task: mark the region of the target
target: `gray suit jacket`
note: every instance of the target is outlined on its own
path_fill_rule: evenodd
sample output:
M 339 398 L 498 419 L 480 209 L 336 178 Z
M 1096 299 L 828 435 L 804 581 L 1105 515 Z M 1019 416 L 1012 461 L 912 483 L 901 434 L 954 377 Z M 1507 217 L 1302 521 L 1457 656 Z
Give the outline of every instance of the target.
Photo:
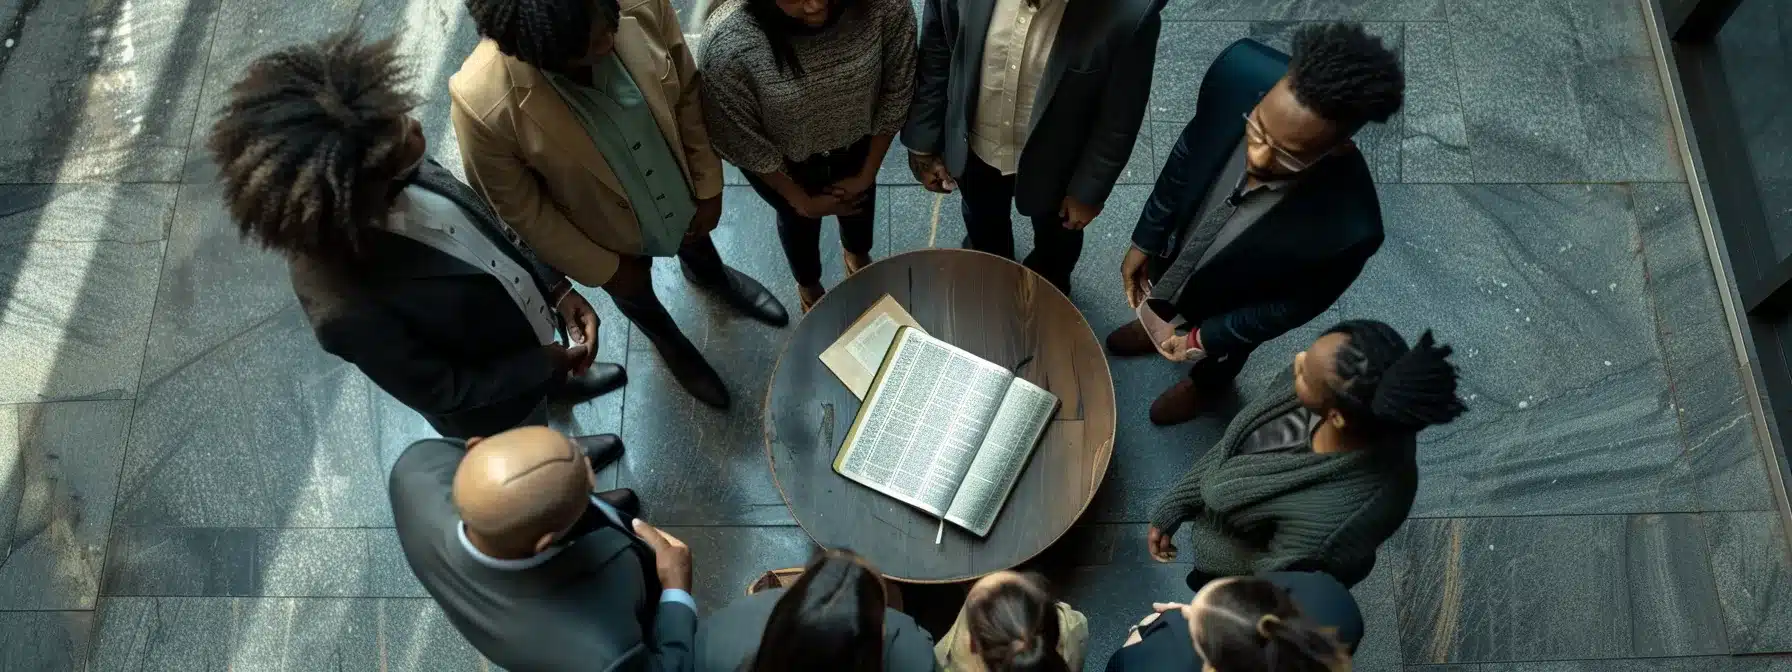
M 1148 102 L 1164 0 L 1072 0 L 1067 7 L 1034 102 L 1028 142 L 1019 157 L 1015 197 L 1017 211 L 1029 217 L 1056 214 L 1065 195 L 1091 205 L 1103 204 L 1131 155 Z M 978 97 L 984 46 L 996 0 L 926 0 L 917 59 L 915 94 L 901 142 L 912 151 L 943 155 L 951 174 L 961 177 L 970 154 L 969 133 Z
M 609 526 L 584 536 L 542 564 L 508 572 L 483 565 L 466 551 L 459 539 L 459 519 L 450 495 L 453 476 L 464 454 L 464 441 L 430 438 L 411 445 L 394 465 L 390 480 L 390 495 L 397 531 L 407 562 L 427 591 L 435 598 L 453 625 L 485 657 L 512 672 L 580 670 L 680 672 L 692 670 L 697 614 L 682 603 L 659 604 L 658 590 L 650 588 L 652 553 L 630 534 Z
M 705 672 L 736 672 L 756 654 L 773 608 L 786 589 L 773 589 L 750 595 L 718 610 L 702 621 L 697 636 L 696 648 L 698 661 L 697 670 Z M 886 609 L 884 619 L 884 671 L 889 672 L 931 672 L 937 669 L 933 649 L 933 638 L 908 615 L 892 609 Z

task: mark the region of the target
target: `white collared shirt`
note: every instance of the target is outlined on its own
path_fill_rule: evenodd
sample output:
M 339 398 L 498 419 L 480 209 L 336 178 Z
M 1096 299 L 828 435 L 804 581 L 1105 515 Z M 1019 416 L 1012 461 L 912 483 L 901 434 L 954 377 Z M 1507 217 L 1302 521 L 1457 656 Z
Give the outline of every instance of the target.
M 515 559 L 501 559 L 490 556 L 479 549 L 469 540 L 464 521 L 457 526 L 458 537 L 465 551 L 477 562 L 490 568 L 502 571 L 521 571 L 534 568 L 548 561 L 560 553 L 564 547 L 560 545 L 551 546 L 546 550 L 531 557 Z M 695 611 L 697 607 L 693 596 L 683 589 L 669 588 L 661 591 L 659 603 L 673 602 L 685 605 Z M 594 495 L 590 497 L 591 503 L 620 529 L 627 530 L 619 514 L 612 506 Z M 629 531 L 630 536 L 635 536 L 633 532 Z

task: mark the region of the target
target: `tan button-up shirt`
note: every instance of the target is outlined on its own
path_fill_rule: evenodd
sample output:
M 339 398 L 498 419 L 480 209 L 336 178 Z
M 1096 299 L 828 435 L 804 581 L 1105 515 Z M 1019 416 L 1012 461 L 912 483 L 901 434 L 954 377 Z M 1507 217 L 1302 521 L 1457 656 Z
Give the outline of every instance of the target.
M 984 47 L 979 96 L 971 131 L 971 149 L 982 161 L 1006 175 L 1017 173 L 1019 156 L 1028 136 L 1036 92 L 1045 71 L 1054 41 L 1068 0 L 1040 0 L 1037 8 L 1030 6 L 1026 0 L 997 0 Z

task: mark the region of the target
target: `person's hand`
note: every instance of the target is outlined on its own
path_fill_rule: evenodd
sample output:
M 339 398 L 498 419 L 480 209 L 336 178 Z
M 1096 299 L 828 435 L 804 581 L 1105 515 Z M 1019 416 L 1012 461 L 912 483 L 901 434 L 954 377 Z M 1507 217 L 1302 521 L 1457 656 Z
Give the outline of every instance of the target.
M 584 297 L 577 292 L 569 289 L 560 301 L 557 307 L 566 324 L 568 337 L 573 345 L 585 347 L 586 359 L 579 365 L 569 370 L 574 374 L 582 374 L 593 362 L 596 354 L 598 317 L 593 308 Z
M 1124 293 L 1130 307 L 1136 310 L 1149 294 L 1150 285 L 1147 254 L 1136 247 L 1129 247 L 1121 265 L 1121 273 Z
M 1163 610 L 1157 610 L 1143 618 L 1135 625 L 1129 628 L 1129 635 L 1123 644 L 1122 648 L 1136 644 L 1142 641 L 1142 631 L 1158 619 Z M 1154 609 L 1160 603 L 1154 603 Z
M 1199 330 L 1185 334 L 1172 334 L 1162 342 L 1158 344 L 1158 349 L 1161 355 L 1170 361 L 1186 363 L 1195 363 L 1205 358 L 1206 352 L 1200 347 L 1199 338 Z
M 926 155 L 909 152 L 909 165 L 914 178 L 928 191 L 943 194 L 952 193 L 958 186 L 952 177 L 942 158 L 937 155 Z
M 633 531 L 654 551 L 655 561 L 655 569 L 663 589 L 676 589 L 689 591 L 691 587 L 691 557 L 690 550 L 686 544 L 677 538 L 654 527 L 637 518 L 633 522 Z
M 799 216 L 810 219 L 818 219 L 829 216 L 853 215 L 860 213 L 860 199 L 844 200 L 833 194 L 810 195 L 800 199 L 790 204 Z
M 841 202 L 858 202 L 866 192 L 874 187 L 876 172 L 858 174 L 830 185 L 826 191 Z
M 721 195 L 707 199 L 703 199 L 695 201 L 696 209 L 685 235 L 685 241 L 689 242 L 694 239 L 712 232 L 718 225 L 722 212 L 722 206 Z
M 1085 204 L 1067 195 L 1062 201 L 1060 215 L 1064 222 L 1065 229 L 1074 230 L 1082 230 L 1098 216 L 1102 209 L 1101 205 L 1092 205 Z
M 1171 562 L 1176 558 L 1178 550 L 1171 541 L 1175 530 L 1161 531 L 1157 526 L 1150 526 L 1148 532 L 1148 549 L 1152 557 L 1159 562 Z
M 542 346 L 560 370 L 575 374 L 584 372 L 584 367 L 589 366 L 591 359 L 591 348 L 585 345 L 575 345 L 570 347 L 556 343 Z

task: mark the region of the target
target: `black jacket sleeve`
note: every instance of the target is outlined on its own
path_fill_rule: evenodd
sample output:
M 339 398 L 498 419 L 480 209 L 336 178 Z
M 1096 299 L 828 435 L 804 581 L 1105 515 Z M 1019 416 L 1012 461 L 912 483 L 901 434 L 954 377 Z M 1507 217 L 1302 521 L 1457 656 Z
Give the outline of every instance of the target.
M 1302 290 L 1273 301 L 1246 306 L 1207 318 L 1199 325 L 1201 345 L 1209 357 L 1251 350 L 1265 342 L 1303 325 L 1325 311 L 1351 286 L 1374 251 L 1376 246 L 1364 244 L 1346 251 L 1302 280 Z
M 405 405 L 425 414 L 444 415 L 477 408 L 527 395 L 544 394 L 551 381 L 563 372 L 544 348 L 528 348 L 486 361 L 453 361 L 435 352 L 428 344 L 416 338 L 403 323 L 376 310 L 356 310 L 319 325 L 316 334 L 321 346 L 327 351 L 357 366 L 371 380 Z
M 612 669 L 634 672 L 688 672 L 696 669 L 695 638 L 697 626 L 697 614 L 689 607 L 681 603 L 660 603 L 655 617 L 654 630 L 650 635 L 650 641 L 645 647 L 637 647 L 631 655 L 618 662 Z M 658 600 L 659 596 L 655 595 L 648 598 Z
M 1196 120 L 1191 120 L 1185 127 L 1174 146 L 1141 213 L 1132 236 L 1132 245 L 1147 254 L 1158 256 L 1169 256 L 1168 246 L 1173 232 L 1178 225 L 1178 214 L 1192 187 L 1188 179 L 1188 162 Z
M 1098 206 L 1104 203 L 1126 165 L 1133 150 L 1148 104 L 1161 26 L 1160 13 L 1154 6 L 1145 16 L 1130 44 L 1126 44 L 1110 66 L 1099 113 L 1087 141 L 1080 161 L 1071 177 L 1066 194 L 1086 205 Z
M 944 148 L 944 125 L 948 103 L 948 92 L 951 58 L 951 39 L 946 28 L 945 13 L 955 11 L 955 0 L 926 0 L 921 21 L 921 27 L 914 71 L 915 83 L 907 123 L 901 134 L 901 143 L 911 151 L 927 154 L 939 154 Z

